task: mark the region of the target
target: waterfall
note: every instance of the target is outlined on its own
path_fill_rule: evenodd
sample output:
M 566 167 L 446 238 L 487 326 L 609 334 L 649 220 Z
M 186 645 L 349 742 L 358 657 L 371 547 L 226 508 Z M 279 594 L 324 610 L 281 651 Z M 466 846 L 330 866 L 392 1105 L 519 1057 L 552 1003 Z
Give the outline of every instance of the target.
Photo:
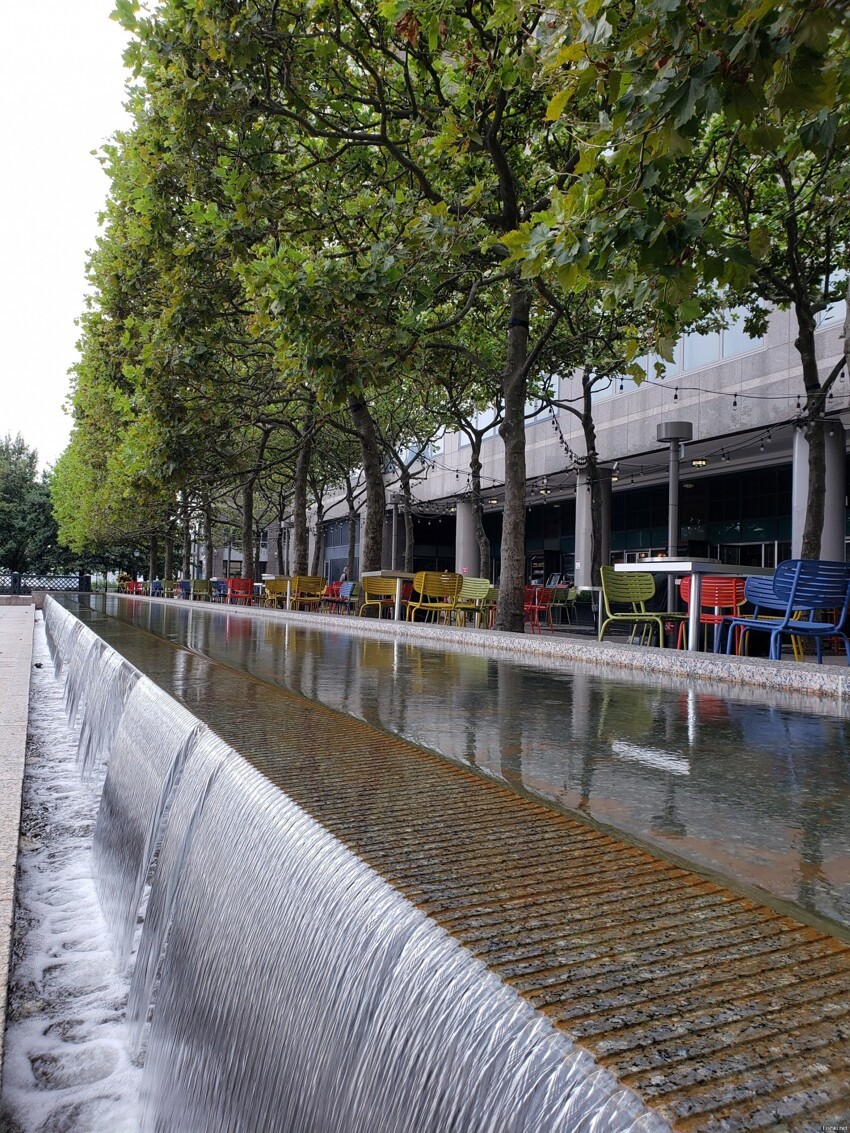
M 144 1052 L 143 1129 L 152 1133 L 403 1133 L 609 1133 L 668 1130 L 668 1126 L 564 1035 L 254 768 L 162 692 L 108 649 L 75 653 L 74 664 L 88 664 L 83 726 L 91 752 L 82 765 L 108 759 L 95 840 L 96 883 L 122 959 L 129 956 L 146 876 L 151 886 L 133 969 L 129 1014 L 135 1048 Z M 73 617 L 49 599 L 44 609 L 62 671 L 79 636 L 62 622 Z M 114 686 L 106 695 L 96 683 L 108 677 Z

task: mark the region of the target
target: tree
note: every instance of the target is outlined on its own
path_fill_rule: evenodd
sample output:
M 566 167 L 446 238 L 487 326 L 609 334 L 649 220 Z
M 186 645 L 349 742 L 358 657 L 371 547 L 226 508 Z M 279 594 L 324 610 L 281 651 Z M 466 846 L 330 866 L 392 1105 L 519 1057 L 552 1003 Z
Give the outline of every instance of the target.
M 11 572 L 38 572 L 66 568 L 76 560 L 61 553 L 57 545 L 57 529 L 50 505 L 50 474 L 40 477 L 37 473 L 37 452 L 29 448 L 20 434 L 13 438 L 8 433 L 0 443 L 0 567 Z
M 823 412 L 838 371 L 819 373 L 813 347 L 818 312 L 847 291 L 838 267 L 846 257 L 850 176 L 850 76 L 846 64 L 849 42 L 847 5 L 820 5 L 801 0 L 719 0 L 696 10 L 690 3 L 643 0 L 627 8 L 606 0 L 584 7 L 559 6 L 549 21 L 550 34 L 538 43 L 541 74 L 552 84 L 547 116 L 576 139 L 581 154 L 574 182 L 526 225 L 514 246 L 531 275 L 549 265 L 564 280 L 601 287 L 612 305 L 624 299 L 651 312 L 659 353 L 666 357 L 679 328 L 706 314 L 712 302 L 745 303 L 750 311 L 749 328 L 758 329 L 766 302 L 794 309 L 805 396 L 802 419 L 809 437 L 809 495 L 802 555 L 819 555 L 823 513 L 824 469 Z

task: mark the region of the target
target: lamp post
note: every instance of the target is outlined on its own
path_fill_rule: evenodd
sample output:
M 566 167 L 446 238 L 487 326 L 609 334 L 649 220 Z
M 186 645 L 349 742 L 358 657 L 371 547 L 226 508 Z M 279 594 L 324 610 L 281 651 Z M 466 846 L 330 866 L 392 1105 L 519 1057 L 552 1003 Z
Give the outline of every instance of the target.
M 678 555 L 679 532 L 679 468 L 684 446 L 693 436 L 693 424 L 687 421 L 668 421 L 657 426 L 657 441 L 669 444 L 668 538 L 668 556 L 674 558 Z M 673 609 L 675 592 L 675 581 L 672 575 L 668 578 L 668 609 Z

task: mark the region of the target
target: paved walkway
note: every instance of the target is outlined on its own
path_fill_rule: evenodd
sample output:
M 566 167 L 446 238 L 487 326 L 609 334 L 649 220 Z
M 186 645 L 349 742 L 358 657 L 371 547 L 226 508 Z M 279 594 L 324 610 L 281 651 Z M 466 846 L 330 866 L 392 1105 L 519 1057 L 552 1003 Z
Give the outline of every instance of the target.
M 16 867 L 27 732 L 28 707 L 35 605 L 29 604 L 0 604 L 0 1019 L 5 1021 L 14 906 Z M 0 1031 L 0 1071 L 2 1067 L 4 1027 Z

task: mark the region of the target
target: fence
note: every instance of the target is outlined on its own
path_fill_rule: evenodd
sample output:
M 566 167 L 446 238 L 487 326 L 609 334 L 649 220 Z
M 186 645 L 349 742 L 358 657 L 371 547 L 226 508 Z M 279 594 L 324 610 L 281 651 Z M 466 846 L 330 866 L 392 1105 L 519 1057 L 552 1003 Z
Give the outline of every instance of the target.
M 91 588 L 91 575 L 84 573 L 65 575 L 46 575 L 12 572 L 0 572 L 0 594 L 27 595 L 35 591 L 89 592 Z

